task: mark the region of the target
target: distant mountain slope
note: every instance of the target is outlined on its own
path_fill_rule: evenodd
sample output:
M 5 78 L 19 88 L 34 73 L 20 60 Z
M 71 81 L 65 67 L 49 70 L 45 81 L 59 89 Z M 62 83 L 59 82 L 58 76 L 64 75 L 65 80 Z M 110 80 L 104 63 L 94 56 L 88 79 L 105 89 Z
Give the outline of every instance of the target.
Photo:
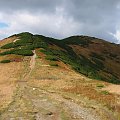
M 17 34 L 9 37 L 13 39 L 14 40 L 10 41 L 9 41 L 4 44 L 0 44 L 1 45 L 0 54 L 2 56 L 13 54 L 17 55 L 17 58 L 16 56 L 11 58 L 10 57 L 2 59 L 1 62 L 3 63 L 15 61 L 15 62 L 20 61 L 22 60 L 24 56 L 32 56 L 33 54 L 32 50 L 37 49 L 39 53 L 40 52 L 46 54 L 46 59 L 54 61 L 61 61 L 65 63 L 78 72 L 83 74 L 89 77 L 90 78 L 96 79 L 113 83 L 118 84 L 120 84 L 120 45 L 119 45 L 102 40 L 97 38 L 86 36 L 73 36 L 66 38 L 62 40 L 58 40 L 53 38 L 46 37 L 41 35 L 35 35 L 26 32 L 24 33 Z

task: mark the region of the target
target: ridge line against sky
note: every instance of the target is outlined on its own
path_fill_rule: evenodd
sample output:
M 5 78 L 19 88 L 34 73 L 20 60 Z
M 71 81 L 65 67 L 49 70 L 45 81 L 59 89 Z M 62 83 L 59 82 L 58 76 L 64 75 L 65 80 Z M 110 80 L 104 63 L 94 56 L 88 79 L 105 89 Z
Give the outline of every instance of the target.
M 0 39 L 2 39 L 11 35 L 22 32 L 27 31 L 28 31 L 34 34 L 43 34 L 43 35 L 52 37 L 57 38 L 63 38 L 74 35 L 84 35 L 93 36 L 104 39 L 111 42 L 120 43 L 120 0 L 91 0 L 93 1 L 87 0 L 35 0 L 10 0 L 12 1 L 4 0 L 0 0 Z

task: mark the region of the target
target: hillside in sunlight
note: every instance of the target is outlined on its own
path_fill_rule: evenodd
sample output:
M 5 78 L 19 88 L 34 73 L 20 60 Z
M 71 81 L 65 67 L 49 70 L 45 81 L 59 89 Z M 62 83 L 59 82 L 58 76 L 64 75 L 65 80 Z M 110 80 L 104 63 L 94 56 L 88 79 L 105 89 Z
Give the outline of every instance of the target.
M 4 39 L 0 41 L 0 98 L 0 120 L 13 120 L 11 119 L 19 120 L 17 119 L 26 120 L 90 120 L 120 120 L 120 54 L 120 45 L 114 44 L 97 38 L 86 36 L 73 36 L 60 40 L 39 35 L 34 35 L 25 31 L 24 33 L 17 34 Z
M 104 81 L 117 84 L 120 84 L 120 45 L 119 45 L 102 40 L 94 37 L 84 36 L 73 36 L 60 40 L 43 36 L 41 35 L 34 35 L 30 33 L 24 32 L 26 33 L 22 33 L 14 35 L 10 37 L 12 40 L 4 42 L 5 43 L 3 45 L 2 42 L 5 41 L 5 40 L 1 41 L 0 55 L 3 56 L 1 63 L 18 62 L 23 60 L 24 56 L 32 56 L 33 54 L 32 50 L 38 49 L 37 50 L 39 55 L 42 51 L 46 56 L 45 60 L 46 59 L 47 59 L 55 62 L 52 64 L 57 66 L 57 64 L 53 64 L 56 62 L 54 61 L 60 61 L 68 65 L 74 70 L 90 78 Z M 40 57 L 42 56 L 37 56 Z

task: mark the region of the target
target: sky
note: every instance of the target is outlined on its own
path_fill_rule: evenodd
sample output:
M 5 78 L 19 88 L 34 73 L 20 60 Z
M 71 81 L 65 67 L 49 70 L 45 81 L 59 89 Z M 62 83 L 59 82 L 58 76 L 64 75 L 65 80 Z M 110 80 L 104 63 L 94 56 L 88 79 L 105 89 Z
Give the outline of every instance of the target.
M 0 0 L 0 39 L 2 39 L 11 35 L 22 32 L 30 32 L 34 34 L 41 34 L 47 36 L 61 39 L 69 36 L 78 35 L 83 35 L 92 36 L 104 39 L 111 42 L 120 43 L 120 0 Z

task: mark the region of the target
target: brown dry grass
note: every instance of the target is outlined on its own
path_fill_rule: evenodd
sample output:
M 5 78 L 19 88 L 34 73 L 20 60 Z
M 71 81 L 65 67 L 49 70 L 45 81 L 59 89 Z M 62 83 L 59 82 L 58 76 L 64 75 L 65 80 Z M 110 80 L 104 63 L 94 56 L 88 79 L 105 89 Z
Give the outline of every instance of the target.
M 85 97 L 86 97 L 91 100 L 94 100 L 101 103 L 102 104 L 104 104 L 110 107 L 114 104 L 116 99 L 116 95 L 110 93 L 107 95 L 102 93 L 102 89 L 98 88 L 97 85 L 102 84 L 105 86 L 110 85 L 107 83 L 95 80 L 93 80 L 86 78 L 86 77 L 79 74 L 69 69 L 65 69 L 65 68 L 61 66 L 59 67 L 43 67 L 40 65 L 45 64 L 46 64 L 46 61 L 37 59 L 36 66 L 35 70 L 33 71 L 31 79 L 32 79 L 29 84 L 45 89 L 53 90 L 61 92 L 72 93 L 77 95 L 79 94 Z
M 6 38 L 2 40 L 0 40 L 0 46 L 7 44 L 14 41 L 17 37 L 9 37 L 11 38 Z
M 0 97 L 1 95 L 0 104 L 0 111 L 3 107 L 4 109 L 12 100 L 12 96 L 13 96 L 17 86 L 16 82 L 19 78 L 20 80 L 20 75 L 21 75 L 24 68 L 22 61 L 21 63 L 17 63 L 13 62 L 13 63 L 4 64 L 0 64 L 0 89 L 1 87 L 0 92 Z
M 18 38 L 16 37 L 12 37 L 10 38 L 6 38 L 2 40 L 0 40 L 0 47 L 4 45 L 12 42 L 16 39 Z M 0 49 L 0 52 L 2 52 L 6 51 L 6 49 Z
M 120 106 L 118 103 L 120 96 L 115 94 L 110 93 L 106 94 L 106 92 L 104 93 L 102 89 L 96 86 L 101 85 L 103 85 L 103 87 L 110 85 L 110 84 L 105 82 L 94 80 L 88 79 L 88 78 L 73 71 L 72 71 L 68 66 L 66 70 L 66 65 L 65 65 L 62 63 L 57 62 L 59 65 L 59 67 L 43 66 L 41 65 L 45 65 L 50 63 L 50 61 L 47 61 L 43 58 L 39 59 L 36 59 L 36 64 L 35 68 L 32 73 L 31 78 L 31 80 L 27 83 L 31 86 L 40 88 L 46 90 L 62 94 L 63 96 L 68 95 L 71 99 L 74 99 L 78 98 L 78 101 L 81 101 L 81 95 L 83 99 L 84 98 L 87 98 L 87 101 L 83 101 L 86 102 L 92 101 L 94 102 L 90 103 L 91 105 L 96 103 L 96 107 L 99 104 L 103 105 L 101 106 L 105 106 L 109 109 L 115 112 L 116 110 L 119 114 L 120 110 Z M 71 98 L 71 94 L 72 94 L 72 98 Z M 77 97 L 80 96 L 79 98 Z
M 24 63 L 18 63 L 12 62 L 14 63 L 10 63 L 4 64 L 0 63 L 0 98 L 1 96 L 0 101 L 0 110 L 3 110 L 1 109 L 7 107 L 10 102 L 12 101 L 12 97 L 14 93 L 14 92 L 16 89 L 16 81 L 21 78 L 20 77 L 23 67 L 22 68 L 23 64 Z M 7 38 L 3 40 L 0 41 L 0 46 L 4 45 L 13 41 L 15 41 L 13 40 L 17 38 L 15 37 L 10 37 L 12 38 Z M 11 60 L 16 57 L 18 58 L 18 56 L 12 55 L 8 55 L 4 56 L 0 56 L 0 61 L 6 59 L 11 59 Z M 0 49 L 0 53 L 1 52 L 5 50 Z
M 112 85 L 109 85 L 102 89 L 105 90 L 106 90 L 110 92 L 110 93 L 114 93 L 120 95 L 120 85 L 116 85 L 110 84 Z

